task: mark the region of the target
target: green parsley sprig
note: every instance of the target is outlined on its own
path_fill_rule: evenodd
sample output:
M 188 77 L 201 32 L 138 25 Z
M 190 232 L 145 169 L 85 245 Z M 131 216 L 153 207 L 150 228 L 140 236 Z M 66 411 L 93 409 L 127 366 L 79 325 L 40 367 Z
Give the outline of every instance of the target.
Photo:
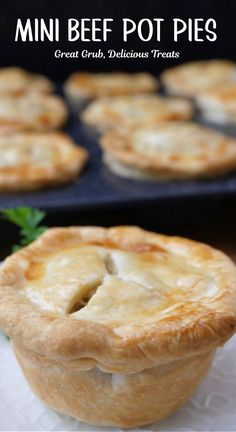
M 29 244 L 38 238 L 47 228 L 46 226 L 40 224 L 47 214 L 43 211 L 29 207 L 19 207 L 17 208 L 9 208 L 0 210 L 0 214 L 2 215 L 4 219 L 17 225 L 20 229 L 19 233 L 20 237 L 19 244 L 13 246 L 12 251 L 14 252 Z

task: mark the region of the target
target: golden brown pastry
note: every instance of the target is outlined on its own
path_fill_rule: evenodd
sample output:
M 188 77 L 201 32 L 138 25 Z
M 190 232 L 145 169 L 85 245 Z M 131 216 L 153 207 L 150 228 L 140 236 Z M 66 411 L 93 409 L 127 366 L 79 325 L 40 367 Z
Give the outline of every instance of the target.
M 127 73 L 123 72 L 101 73 L 74 72 L 66 81 L 64 87 L 65 93 L 69 100 L 77 105 L 82 104 L 87 101 L 99 97 L 110 96 L 114 96 L 134 94 L 153 92 L 157 89 L 158 85 L 156 78 L 148 73 Z
M 181 64 L 175 67 L 170 68 L 164 71 L 161 76 L 162 83 L 163 83 L 167 92 L 172 95 L 177 95 L 191 97 L 195 98 L 201 92 L 216 87 L 229 83 L 236 83 L 236 63 L 228 60 L 206 60 L 204 61 L 194 61 L 187 63 Z
M 59 128 L 65 124 L 68 116 L 68 111 L 62 99 L 59 96 L 51 95 L 28 94 L 18 97 L 14 97 L 4 96 L 0 97 L 0 136 L 20 131 L 44 131 Z
M 112 128 L 123 128 L 141 126 L 154 125 L 162 121 L 179 120 L 190 120 L 193 114 L 191 103 L 185 100 L 177 98 L 169 98 L 151 94 L 150 95 L 144 94 L 146 95 L 135 95 L 101 98 L 99 98 L 89 104 L 82 113 L 82 118 L 83 122 L 90 126 L 95 127 L 99 132 Z
M 52 408 L 90 423 L 109 426 L 132 427 L 157 421 L 173 412 L 190 396 L 206 373 L 211 363 L 216 348 L 223 345 L 233 334 L 236 328 L 236 268 L 229 258 L 209 246 L 186 239 L 155 234 L 135 227 L 117 227 L 108 229 L 96 227 L 51 228 L 33 244 L 8 258 L 0 269 L 0 326 L 11 337 L 15 352 L 24 373 L 33 391 Z
M 11 96 L 18 96 L 27 93 L 51 93 L 54 89 L 53 83 L 49 79 L 42 75 L 30 73 L 21 68 L 17 67 L 7 67 L 5 68 L 0 68 L 0 96 L 8 95 Z
M 104 152 L 104 161 L 113 172 L 121 176 L 138 179 L 162 180 L 206 177 L 224 174 L 236 168 L 236 140 L 195 123 L 187 122 L 165 122 L 155 126 L 139 127 L 133 128 L 127 131 L 118 129 L 109 131 L 101 138 L 100 142 Z
M 83 168 L 87 158 L 87 151 L 83 148 L 75 144 L 66 134 L 56 133 L 20 133 L 4 137 L 0 137 L 0 192 L 31 190 L 43 188 L 58 184 L 65 183 L 76 178 Z
M 196 99 L 196 102 L 201 114 L 206 120 L 223 125 L 232 124 L 236 124 L 236 81 L 235 83 L 223 85 L 201 93 Z

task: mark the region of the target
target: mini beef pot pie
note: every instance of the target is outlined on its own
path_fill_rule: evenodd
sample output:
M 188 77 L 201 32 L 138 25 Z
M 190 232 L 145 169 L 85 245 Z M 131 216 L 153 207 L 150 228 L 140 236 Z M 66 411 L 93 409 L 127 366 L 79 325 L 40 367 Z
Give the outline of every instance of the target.
M 122 72 L 102 73 L 94 73 L 76 72 L 69 77 L 66 82 L 64 88 L 66 95 L 71 102 L 79 105 L 89 100 L 99 97 L 110 96 L 114 96 L 134 94 L 153 92 L 157 89 L 158 85 L 157 80 L 151 75 L 147 73 L 126 73 Z
M 190 396 L 207 372 L 217 347 L 222 345 L 234 334 L 236 327 L 236 268 L 229 258 L 211 247 L 186 239 L 155 234 L 135 227 L 117 227 L 108 229 L 96 227 L 51 228 L 31 245 L 9 257 L 0 269 L 0 326 L 11 338 L 16 355 L 23 371 L 33 391 L 52 408 L 90 423 L 109 426 L 132 427 L 157 421 L 173 412 Z
M 201 114 L 206 120 L 223 125 L 228 124 L 236 124 L 236 81 L 235 83 L 222 86 L 203 92 L 196 98 L 196 102 Z
M 87 151 L 81 147 L 76 145 L 69 137 L 61 133 L 20 133 L 4 137 L 0 137 L 0 192 L 31 190 L 47 187 L 58 184 L 64 183 L 75 178 L 81 171 L 87 159 Z
M 185 100 L 176 98 L 166 98 L 155 95 L 133 95 L 131 96 L 125 96 L 105 98 L 101 98 L 91 102 L 82 114 L 82 120 L 87 124 L 94 127 L 101 132 L 110 128 L 123 128 L 144 125 L 151 125 L 161 122 L 159 121 L 180 120 L 186 120 L 191 118 L 193 113 L 191 103 Z
M 44 76 L 38 74 L 30 73 L 18 67 L 9 67 L 5 68 L 0 68 L 0 96 L 8 95 L 11 96 L 18 96 L 27 93 L 50 93 L 54 90 L 54 86 L 50 80 Z
M 17 97 L 0 96 L 0 136 L 11 133 L 14 133 L 20 131 L 44 131 L 61 127 L 66 122 L 68 115 L 67 109 L 63 101 L 60 97 L 53 95 L 30 94 Z
M 236 168 L 236 140 L 217 132 L 194 123 L 188 122 L 166 122 L 155 126 L 139 127 L 133 128 L 127 131 L 123 130 L 113 130 L 108 132 L 101 138 L 100 143 L 104 151 L 104 161 L 113 172 L 121 176 L 130 178 L 152 180 L 163 179 L 161 180 L 196 178 L 221 175 L 230 171 Z
M 179 65 L 164 71 L 161 76 L 161 80 L 169 94 L 191 97 L 195 98 L 200 92 L 216 87 L 229 83 L 236 83 L 236 63 L 231 61 L 223 60 L 209 60 L 205 61 L 195 61 Z

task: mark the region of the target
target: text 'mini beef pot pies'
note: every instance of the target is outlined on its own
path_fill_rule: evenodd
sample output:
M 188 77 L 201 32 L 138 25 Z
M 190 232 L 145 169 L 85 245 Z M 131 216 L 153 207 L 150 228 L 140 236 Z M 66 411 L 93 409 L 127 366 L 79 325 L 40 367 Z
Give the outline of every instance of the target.
M 21 131 L 46 131 L 61 128 L 65 123 L 68 116 L 68 111 L 63 99 L 55 95 L 50 95 L 29 94 L 17 97 L 7 96 L 0 96 L 0 136 L 1 136 Z
M 128 95 L 144 93 L 155 92 L 159 85 L 156 78 L 150 74 L 145 72 L 133 73 L 117 72 L 103 73 L 74 72 L 67 80 L 64 85 L 64 91 L 69 101 L 74 105 L 80 106 L 89 101 L 98 97 Z
M 65 183 L 76 178 L 82 170 L 87 159 L 87 151 L 83 148 L 75 144 L 70 137 L 62 133 L 57 132 L 33 133 L 20 133 L 2 137 L 0 135 L 0 193 L 8 192 L 27 191 L 48 187 L 59 184 Z
M 42 75 L 37 74 L 28 72 L 21 68 L 17 67 L 8 67 L 4 68 L 0 68 L 0 96 L 17 96 L 22 95 L 28 93 L 44 94 L 51 93 L 54 89 L 54 85 L 49 79 Z
M 115 97 L 99 98 L 89 104 L 82 113 L 81 118 L 84 123 L 95 128 L 98 132 L 102 132 L 108 129 L 117 128 L 126 128 L 144 125 L 154 125 L 162 121 L 179 120 L 188 120 L 192 118 L 193 112 L 191 103 L 189 101 L 178 98 L 163 97 L 155 94 L 120 96 Z
M 183 96 L 194 98 L 201 92 L 212 88 L 213 89 L 228 83 L 236 83 L 236 63 L 228 60 L 214 59 L 216 60 L 211 60 L 193 61 L 188 63 L 184 63 L 174 67 L 165 70 L 161 75 L 161 80 L 168 94 Z
M 114 129 L 106 133 L 101 137 L 100 141 L 104 154 L 104 160 L 106 164 L 112 172 L 123 177 L 145 180 L 164 180 L 198 178 L 204 178 L 212 176 L 222 175 L 236 169 L 236 140 L 223 134 L 204 127 L 198 124 L 187 122 L 166 122 L 153 126 L 144 126 L 133 128 L 128 130 Z
M 24 374 L 35 394 L 52 408 L 92 424 L 125 427 L 133 427 L 157 421 L 171 414 L 190 396 L 207 372 L 217 347 L 221 346 L 234 334 L 236 327 L 236 268 L 229 258 L 222 253 L 206 245 L 186 239 L 156 234 L 134 227 L 116 227 L 108 229 L 96 227 L 51 228 L 32 244 L 7 258 L 0 270 L 0 326 L 11 338 L 13 347 Z

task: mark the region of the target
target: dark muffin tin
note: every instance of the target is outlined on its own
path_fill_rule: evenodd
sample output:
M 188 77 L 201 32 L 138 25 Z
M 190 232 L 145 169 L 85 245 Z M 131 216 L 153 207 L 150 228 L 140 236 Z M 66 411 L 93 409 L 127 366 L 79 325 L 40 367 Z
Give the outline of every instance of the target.
M 102 156 L 101 151 L 98 145 L 96 136 L 79 122 L 78 116 L 75 112 L 71 112 L 69 122 L 65 128 L 65 132 L 72 136 L 77 143 L 87 148 L 90 154 L 89 162 L 82 175 L 77 181 L 66 185 L 40 191 L 27 193 L 3 194 L 0 195 L 0 208 L 22 206 L 30 206 L 42 208 L 48 211 L 53 210 L 93 210 L 104 207 L 109 208 L 119 205 L 146 203 L 182 198 L 203 198 L 219 196 L 230 196 L 236 194 L 236 172 L 226 176 L 212 179 L 202 180 L 173 181 L 161 182 L 140 181 L 121 178 L 111 173 L 102 162 Z M 218 128 L 216 128 L 236 137 L 236 128 Z

